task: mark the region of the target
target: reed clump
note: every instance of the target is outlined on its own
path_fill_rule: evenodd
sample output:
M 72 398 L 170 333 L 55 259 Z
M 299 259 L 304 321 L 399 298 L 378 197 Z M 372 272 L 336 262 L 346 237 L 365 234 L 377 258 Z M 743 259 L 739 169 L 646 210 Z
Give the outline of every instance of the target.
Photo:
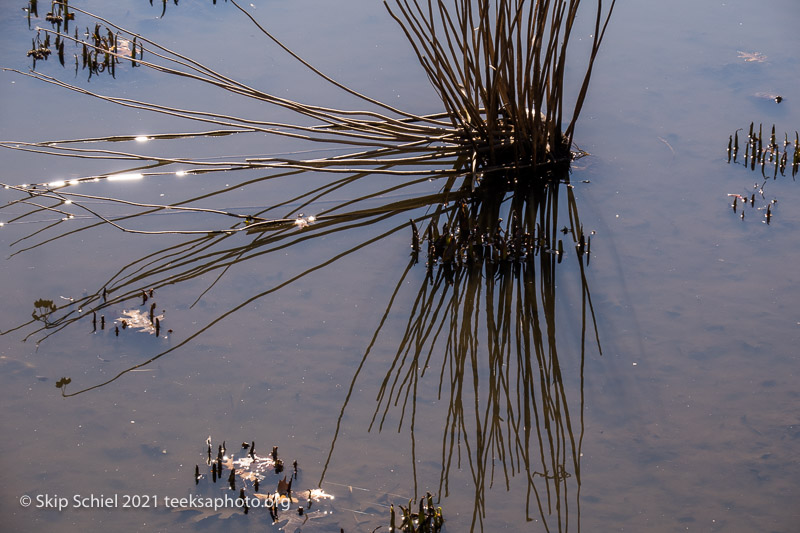
M 372 172 L 399 174 L 381 165 L 415 165 L 415 172 L 432 171 L 439 175 L 461 177 L 463 187 L 473 190 L 485 180 L 509 188 L 520 182 L 552 177 L 569 168 L 574 127 L 585 101 L 592 69 L 616 2 L 596 1 L 591 46 L 580 86 L 569 92 L 565 78 L 569 42 L 576 27 L 581 0 L 397 0 L 383 2 L 408 39 L 442 103 L 443 112 L 424 116 L 398 109 L 341 84 L 301 58 L 234 0 L 230 3 L 252 21 L 262 34 L 325 81 L 368 104 L 364 111 L 343 110 L 293 101 L 247 86 L 196 61 L 87 11 L 55 0 L 52 5 L 51 29 L 39 28 L 30 53 L 34 62 L 47 59 L 51 34 L 63 66 L 65 43 L 74 42 L 76 75 L 80 64 L 90 77 L 106 72 L 115 77 L 119 65 L 141 66 L 200 82 L 320 121 L 316 126 L 255 120 L 203 111 L 190 111 L 127 98 L 103 95 L 39 72 L 22 73 L 64 88 L 125 106 L 216 125 L 232 132 L 254 132 L 366 149 L 343 156 L 310 161 L 285 158 L 256 157 L 226 165 L 222 170 L 282 167 L 341 173 L 368 166 Z M 208 162 L 85 149 L 80 152 L 84 156 L 204 165 L 204 170 L 210 170 Z M 60 143 L 2 143 L 2 147 L 74 155 Z M 69 33 L 68 23 L 78 13 L 90 17 L 94 22 L 83 35 Z M 568 93 L 577 94 L 572 102 L 565 101 Z M 27 11 L 36 14 L 34 4 Z M 432 165 L 422 171 L 420 165 Z
M 596 14 L 592 45 L 582 84 L 569 114 L 569 105 L 565 100 L 565 70 L 568 44 L 576 22 L 580 1 L 471 0 L 429 0 L 421 4 L 418 0 L 397 0 L 393 8 L 385 4 L 412 44 L 420 62 L 441 99 L 448 117 L 469 154 L 466 161 L 470 184 L 487 176 L 501 176 L 507 184 L 517 183 L 521 177 L 542 176 L 542 170 L 569 168 L 574 127 L 586 96 L 593 65 L 614 7 L 614 0 L 605 11 L 601 0 L 596 3 Z M 566 116 L 570 122 L 562 128 Z

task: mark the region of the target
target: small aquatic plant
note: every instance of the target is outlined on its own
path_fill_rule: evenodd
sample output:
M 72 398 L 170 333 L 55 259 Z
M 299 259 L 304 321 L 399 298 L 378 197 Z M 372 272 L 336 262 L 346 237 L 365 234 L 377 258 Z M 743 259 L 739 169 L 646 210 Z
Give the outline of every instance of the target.
M 398 531 L 404 533 L 438 533 L 441 529 L 445 521 L 441 507 L 434 507 L 433 498 L 429 491 L 424 497 L 420 498 L 418 507 L 415 505 L 413 500 L 409 500 L 407 507 L 400 505 L 400 513 L 396 513 L 393 503 L 390 507 L 390 520 L 389 531 L 394 532 Z
M 738 213 L 741 219 L 745 220 L 745 211 L 747 207 L 763 211 L 764 221 L 770 225 L 773 209 L 773 205 L 777 203 L 777 199 L 766 200 L 765 188 L 770 180 L 789 174 L 794 179 L 800 169 L 800 134 L 796 131 L 792 142 L 788 133 L 783 133 L 783 141 L 776 134 L 776 128 L 774 124 L 768 139 L 763 132 L 763 123 L 756 128 L 752 121 L 746 137 L 740 147 L 739 133 L 745 131 L 740 128 L 729 136 L 727 150 L 727 163 L 732 164 L 740 164 L 754 172 L 759 170 L 764 182 L 754 184 L 753 189 L 747 193 L 729 193 L 728 197 L 732 199 L 731 207 L 734 213 Z
M 758 165 L 764 178 L 770 173 L 772 178 L 776 178 L 778 174 L 785 175 L 788 168 L 794 178 L 800 169 L 800 135 L 796 130 L 793 143 L 788 133 L 784 133 L 782 141 L 776 134 L 776 128 L 773 124 L 769 138 L 765 137 L 763 133 L 763 124 L 759 124 L 757 133 L 753 122 L 751 122 L 747 136 L 744 142 L 742 162 L 738 160 L 740 151 L 739 132 L 744 132 L 743 128 L 738 129 L 729 137 L 727 151 L 727 162 L 740 163 L 754 171 Z
M 39 299 L 34 302 L 34 310 L 31 315 L 33 319 L 49 325 L 50 323 L 49 316 L 57 311 L 57 307 L 52 300 Z

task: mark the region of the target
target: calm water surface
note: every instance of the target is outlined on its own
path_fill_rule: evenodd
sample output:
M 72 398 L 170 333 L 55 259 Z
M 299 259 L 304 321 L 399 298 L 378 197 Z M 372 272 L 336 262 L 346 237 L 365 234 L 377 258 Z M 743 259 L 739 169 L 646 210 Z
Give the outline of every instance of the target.
M 483 529 L 517 531 L 797 531 L 800 493 L 800 414 L 798 390 L 800 189 L 789 176 L 771 180 L 724 159 L 729 134 L 754 122 L 793 135 L 800 125 L 800 68 L 796 54 L 800 10 L 792 0 L 765 2 L 635 2 L 616 6 L 574 140 L 592 155 L 576 162 L 572 188 L 584 228 L 595 233 L 585 279 L 596 317 L 600 352 L 590 327 L 581 359 L 582 274 L 573 253 L 558 267 L 553 283 L 552 345 L 561 368 L 560 421 L 568 415 L 573 439 L 555 446 L 567 458 L 559 495 L 537 467 L 550 444 L 531 443 L 533 463 L 527 473 L 517 457 L 489 447 L 476 459 L 491 371 L 486 360 L 476 361 L 477 397 L 464 398 L 465 424 L 459 431 L 461 467 L 451 466 L 441 500 L 449 532 L 477 529 L 476 507 L 484 511 Z M 447 385 L 437 394 L 446 352 L 444 337 L 433 349 L 427 373 L 414 372 L 416 410 L 389 407 L 382 431 L 370 426 L 381 384 L 390 370 L 426 276 L 423 264 L 406 271 L 410 233 L 405 215 L 311 239 L 238 263 L 192 307 L 220 272 L 209 273 L 157 289 L 154 296 L 170 334 L 94 332 L 86 319 L 36 344 L 32 326 L 8 332 L 29 320 L 35 299 L 66 300 L 97 292 L 119 269 L 149 254 L 186 241 L 186 237 L 126 235 L 108 226 L 81 232 L 11 255 L 66 230 L 64 224 L 21 242 L 50 221 L 5 224 L 0 231 L 3 252 L 0 363 L 4 476 L 0 512 L 10 531 L 132 530 L 267 530 L 265 514 L 119 509 L 38 509 L 35 496 L 137 494 L 179 498 L 195 493 L 194 465 L 205 474 L 205 438 L 233 446 L 254 440 L 262 453 L 277 445 L 285 461 L 299 461 L 298 489 L 319 485 L 336 496 L 330 515 L 306 524 L 303 531 L 370 531 L 389 520 L 387 507 L 428 491 L 441 494 L 443 459 L 453 442 L 445 429 L 452 406 Z M 351 1 L 334 5 L 305 2 L 254 2 L 251 12 L 302 55 L 341 81 L 389 103 L 421 114 L 439 111 L 437 101 L 402 34 L 379 3 Z M 295 99 L 348 108 L 361 105 L 319 81 L 269 43 L 231 5 L 191 2 L 168 6 L 164 19 L 145 1 L 81 4 L 258 88 Z M 118 107 L 4 71 L 1 76 L 0 138 L 34 140 L 198 130 L 204 126 Z M 144 183 L 88 184 L 92 193 L 162 203 L 224 188 L 231 192 L 207 200 L 205 205 L 250 212 L 331 179 L 310 173 L 245 189 L 235 185 L 260 173 L 219 173 L 180 179 L 162 175 Z M 115 79 L 78 77 L 76 83 L 102 93 L 242 115 L 292 121 L 288 114 L 143 69 L 123 69 Z M 5 150 L 2 154 L 4 183 L 46 182 L 125 168 L 119 163 L 70 160 Z M 280 153 L 300 149 L 295 142 L 254 135 L 164 142 L 165 153 L 216 155 Z M 29 32 L 21 6 L 6 4 L 0 13 L 2 66 L 26 70 Z M 238 306 L 237 310 L 168 355 L 103 387 L 64 400 L 54 385 L 64 375 L 72 378 L 69 392 L 94 385 L 179 344 Z M 142 227 L 203 227 L 217 222 L 200 215 L 144 216 Z M 749 195 L 763 186 L 762 206 L 774 199 L 769 225 L 762 210 L 732 211 L 728 194 Z M 340 190 L 325 202 L 361 195 L 398 178 L 375 177 L 357 187 Z M 297 275 L 389 231 L 388 235 L 286 285 Z M 517 398 L 511 379 L 509 401 L 496 416 L 507 420 Z M 40 70 L 74 79 L 51 58 Z M 574 46 L 578 57 L 589 34 L 586 24 Z M 484 322 L 475 334 L 482 351 L 487 339 Z M 781 104 L 754 95 L 766 92 L 783 95 Z M 739 52 L 763 54 L 764 61 L 747 61 Z M 230 246 L 244 246 L 251 237 L 229 238 Z M 33 507 L 19 506 L 22 494 L 34 497 Z M 439 190 L 435 181 L 419 187 L 419 193 Z M 142 307 L 135 298 L 115 311 Z M 0 211 L 5 222 L 22 208 Z M 365 364 L 358 366 L 379 327 Z M 527 474 L 540 493 L 528 493 Z M 472 366 L 464 380 L 472 391 Z M 252 296 L 279 288 L 244 305 Z

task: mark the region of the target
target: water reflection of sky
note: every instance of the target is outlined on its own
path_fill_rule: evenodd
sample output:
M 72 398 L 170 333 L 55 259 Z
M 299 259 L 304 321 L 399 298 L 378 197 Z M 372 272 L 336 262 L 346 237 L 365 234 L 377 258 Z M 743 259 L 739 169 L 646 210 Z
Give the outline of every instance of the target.
M 769 227 L 755 210 L 742 221 L 730 211 L 728 193 L 748 192 L 759 175 L 723 161 L 728 134 L 755 121 L 791 133 L 797 128 L 798 71 L 790 37 L 800 17 L 792 2 L 707 4 L 649 2 L 617 6 L 576 135 L 576 143 L 593 154 L 575 181 L 583 223 L 597 232 L 588 275 L 605 355 L 587 359 L 580 523 L 583 530 L 792 530 L 791 503 L 797 499 L 798 418 L 795 381 L 799 315 L 797 308 L 796 184 L 784 177 L 766 184 L 766 196 L 779 199 Z M 61 375 L 93 384 L 179 340 L 252 294 L 277 284 L 334 252 L 362 242 L 365 234 L 345 232 L 242 265 L 193 308 L 188 306 L 214 280 L 211 276 L 159 290 L 155 296 L 175 334 L 169 341 L 140 336 L 91 335 L 86 327 L 67 330 L 35 349 L 15 336 L 3 337 L 3 423 L 15 453 L 1 462 L 9 479 L 0 510 L 18 528 L 132 527 L 145 522 L 164 528 L 195 528 L 164 512 L 53 512 L 19 508 L 14 502 L 23 493 L 151 493 L 178 497 L 191 490 L 192 466 L 202 459 L 204 437 L 263 441 L 298 459 L 309 484 L 316 482 L 348 384 L 405 263 L 409 239 L 401 232 L 250 305 L 183 350 L 104 389 L 62 402 L 53 384 Z M 401 36 L 378 4 L 353 3 L 343 7 L 272 3 L 257 6 L 275 27 L 296 28 L 297 50 L 350 84 L 420 112 L 435 111 L 435 101 Z M 174 238 L 125 238 L 105 228 L 4 261 L 2 329 L 27 319 L 33 299 L 91 292 L 115 268 L 170 243 Z M 151 35 L 179 44 L 189 42 L 188 53 L 214 59 L 249 82 L 306 99 L 348 100 L 322 88 L 276 52 L 264 50 L 266 64 L 253 61 L 252 31 L 234 31 L 222 42 L 208 37 L 222 32 L 215 24 L 239 25 L 242 18 L 223 5 L 169 5 L 164 22 L 146 4 L 102 6 Z M 366 433 L 377 387 L 408 316 L 393 314 L 352 399 L 327 480 L 370 488 L 377 494 L 410 492 L 408 433 Z M 187 125 L 124 110 L 2 73 L 2 137 L 28 140 L 114 133 L 146 134 L 186 129 Z M 5 152 L 3 180 L 48 182 L 96 172 L 99 166 Z M 441 418 L 433 391 L 423 391 L 420 401 L 429 406 L 416 427 L 418 474 L 426 488 L 438 487 Z M 185 81 L 161 79 L 141 69 L 119 82 L 92 79 L 92 87 L 178 102 L 187 98 Z M 525 528 L 522 497 L 499 486 L 489 493 L 487 522 L 517 530 Z M 22 17 L 2 13 L 2 65 L 25 69 L 24 50 L 30 37 Z M 289 144 L 252 136 L 224 144 L 176 141 L 168 149 L 220 149 L 222 153 L 263 153 L 292 148 Z M 451 479 L 451 496 L 442 503 L 454 529 L 464 527 L 472 513 L 468 474 Z M 425 271 L 417 270 L 394 308 L 409 309 Z M 168 176 L 155 183 L 161 194 L 178 194 L 185 185 Z M 4 246 L 31 230 L 11 225 L 1 229 Z M 568 265 L 562 282 L 564 309 L 576 304 L 569 291 Z M 244 102 L 212 100 L 223 110 L 249 111 Z M 743 62 L 738 51 L 765 53 L 767 63 Z M 755 93 L 775 91 L 786 97 L 780 105 L 755 97 Z M 267 203 L 243 194 L 229 196 L 232 205 Z M 149 194 L 135 183 L 120 183 L 133 196 Z M 215 187 L 211 177 L 191 182 L 193 187 Z M 566 366 L 574 341 L 566 339 L 562 353 Z M 192 90 L 198 106 L 214 96 Z M 346 530 L 356 527 L 350 514 L 342 520 Z

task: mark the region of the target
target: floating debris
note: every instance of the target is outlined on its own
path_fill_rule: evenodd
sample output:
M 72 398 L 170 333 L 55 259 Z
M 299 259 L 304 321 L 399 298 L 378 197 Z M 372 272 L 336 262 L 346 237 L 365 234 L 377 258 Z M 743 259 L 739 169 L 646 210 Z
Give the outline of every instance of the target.
M 316 217 L 312 215 L 308 216 L 304 216 L 301 214 L 294 220 L 294 225 L 300 228 L 304 228 L 312 224 L 316 221 Z
M 779 94 L 771 92 L 756 92 L 753 96 L 757 98 L 762 99 L 771 100 L 778 104 L 780 104 L 785 98 Z
M 137 308 L 132 310 L 127 310 L 122 312 L 120 317 L 115 319 L 115 323 L 121 324 L 123 329 L 130 328 L 142 332 L 158 336 L 160 328 L 160 321 L 164 318 L 163 314 L 155 316 L 153 321 L 151 321 L 149 312 L 143 312 Z
M 214 516 L 223 520 L 237 514 L 250 514 L 254 516 L 269 516 L 268 520 L 279 525 L 284 530 L 293 531 L 311 521 L 332 515 L 332 510 L 329 505 L 323 504 L 333 502 L 334 496 L 320 489 L 300 490 L 293 490 L 294 479 L 287 476 L 276 480 L 278 473 L 275 468 L 277 447 L 273 448 L 273 453 L 267 456 L 261 456 L 252 452 L 253 444 L 244 442 L 237 453 L 228 456 L 224 444 L 218 446 L 216 457 L 212 453 L 212 444 L 210 436 L 206 441 L 206 454 L 211 471 L 210 476 L 201 473 L 198 464 L 195 468 L 194 481 L 198 491 L 205 491 L 215 497 L 219 496 L 219 490 L 234 492 L 238 490 L 238 498 L 234 498 L 235 503 L 227 507 L 192 509 L 176 509 L 176 511 L 191 511 L 196 522 Z M 216 485 L 217 481 L 222 481 L 222 469 L 230 470 L 226 480 L 227 485 L 220 487 Z M 267 487 L 272 487 L 271 491 L 263 490 Z M 288 512 L 295 507 L 297 512 Z
M 752 52 L 738 51 L 738 59 L 744 59 L 745 62 L 764 62 L 767 60 L 767 56 L 762 53 L 758 52 Z

